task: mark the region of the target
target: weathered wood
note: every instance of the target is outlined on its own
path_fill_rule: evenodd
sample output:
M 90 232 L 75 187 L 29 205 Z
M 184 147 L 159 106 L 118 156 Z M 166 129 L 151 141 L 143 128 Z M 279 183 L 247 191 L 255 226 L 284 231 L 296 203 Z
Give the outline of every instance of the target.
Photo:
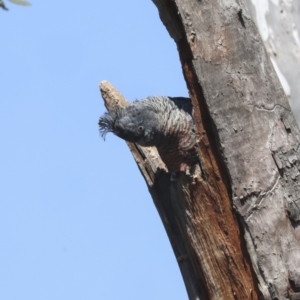
M 198 131 L 200 148 L 199 155 L 208 178 L 219 176 L 225 184 L 243 229 L 247 248 L 251 258 L 252 266 L 259 284 L 254 283 L 260 290 L 264 299 L 282 299 L 295 297 L 300 290 L 300 281 L 299 182 L 299 131 L 286 97 L 271 63 L 255 25 L 244 2 L 231 0 L 224 1 L 172 0 L 152 0 L 158 7 L 161 18 L 177 45 L 185 77 L 195 109 L 195 119 Z M 244 294 L 238 293 L 237 299 L 246 299 Z M 225 191 L 220 188 L 220 198 L 225 196 Z M 219 299 L 230 299 L 223 293 Z M 205 153 L 205 148 L 211 150 L 212 155 Z M 205 164 L 206 160 L 212 162 L 212 167 Z M 216 187 L 210 180 L 205 179 L 211 186 Z M 226 209 L 224 205 L 220 211 Z

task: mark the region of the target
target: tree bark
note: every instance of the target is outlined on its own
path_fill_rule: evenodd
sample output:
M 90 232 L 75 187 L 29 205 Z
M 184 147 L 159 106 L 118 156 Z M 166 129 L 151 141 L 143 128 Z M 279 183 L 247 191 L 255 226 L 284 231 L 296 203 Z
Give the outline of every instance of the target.
M 280 0 L 275 1 L 273 0 L 247 0 L 247 2 L 251 15 L 257 26 L 268 53 L 275 68 L 275 70 L 278 76 L 292 107 L 292 108 L 299 125 L 300 123 L 300 40 L 299 36 L 300 30 L 300 0 L 290 0 L 286 1 Z
M 184 279 L 189 299 L 300 299 L 300 197 L 298 180 L 300 175 L 299 148 L 299 131 L 286 97 L 257 30 L 244 1 L 232 0 L 221 1 L 187 0 L 152 0 L 158 8 L 162 20 L 177 46 L 184 75 L 194 107 L 194 118 L 197 128 L 200 168 L 195 167 L 190 174 L 179 173 L 177 177 L 171 177 L 154 148 L 145 148 L 128 143 L 134 157 L 145 179 L 168 235 Z M 127 105 L 124 99 L 108 82 L 103 82 L 100 88 L 108 110 L 115 105 Z

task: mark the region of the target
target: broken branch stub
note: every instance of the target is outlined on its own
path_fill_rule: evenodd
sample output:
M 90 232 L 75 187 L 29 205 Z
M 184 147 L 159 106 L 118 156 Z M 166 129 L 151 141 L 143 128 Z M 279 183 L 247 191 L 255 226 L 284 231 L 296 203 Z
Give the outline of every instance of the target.
M 155 147 L 142 147 L 134 143 L 126 142 L 138 166 L 148 185 L 151 186 L 153 185 L 155 173 L 158 172 L 159 169 L 166 170 L 164 163 L 161 160 Z M 116 88 L 112 84 L 107 81 L 102 81 L 99 86 L 101 94 L 108 112 L 109 111 L 117 106 L 122 107 L 128 106 L 130 104 Z

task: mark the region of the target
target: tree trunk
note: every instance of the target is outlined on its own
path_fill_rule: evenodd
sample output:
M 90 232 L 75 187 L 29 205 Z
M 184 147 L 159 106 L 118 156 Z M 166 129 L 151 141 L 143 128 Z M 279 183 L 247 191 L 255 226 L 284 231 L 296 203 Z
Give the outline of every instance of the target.
M 200 167 L 195 167 L 191 174 L 179 173 L 177 177 L 171 177 L 154 148 L 145 148 L 127 143 L 144 177 L 167 232 L 184 279 L 189 299 L 294 299 L 300 299 L 300 198 L 298 182 L 300 165 L 299 158 L 299 131 L 287 100 L 258 32 L 244 1 L 232 0 L 217 1 L 191 0 L 153 0 L 167 29 L 177 45 L 184 75 L 194 107 L 194 119 L 197 127 Z M 102 82 L 100 89 L 108 110 L 115 105 L 127 105 L 125 100 L 108 82 Z

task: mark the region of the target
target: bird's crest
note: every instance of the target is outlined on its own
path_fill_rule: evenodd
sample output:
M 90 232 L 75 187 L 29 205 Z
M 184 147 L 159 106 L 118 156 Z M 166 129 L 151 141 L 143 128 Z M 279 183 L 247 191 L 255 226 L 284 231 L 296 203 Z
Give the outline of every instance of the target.
M 98 124 L 101 137 L 105 140 L 106 134 L 110 132 L 114 133 L 114 126 L 115 122 L 118 117 L 120 109 L 117 108 L 109 112 L 105 112 L 103 116 L 101 117 L 100 118 Z

